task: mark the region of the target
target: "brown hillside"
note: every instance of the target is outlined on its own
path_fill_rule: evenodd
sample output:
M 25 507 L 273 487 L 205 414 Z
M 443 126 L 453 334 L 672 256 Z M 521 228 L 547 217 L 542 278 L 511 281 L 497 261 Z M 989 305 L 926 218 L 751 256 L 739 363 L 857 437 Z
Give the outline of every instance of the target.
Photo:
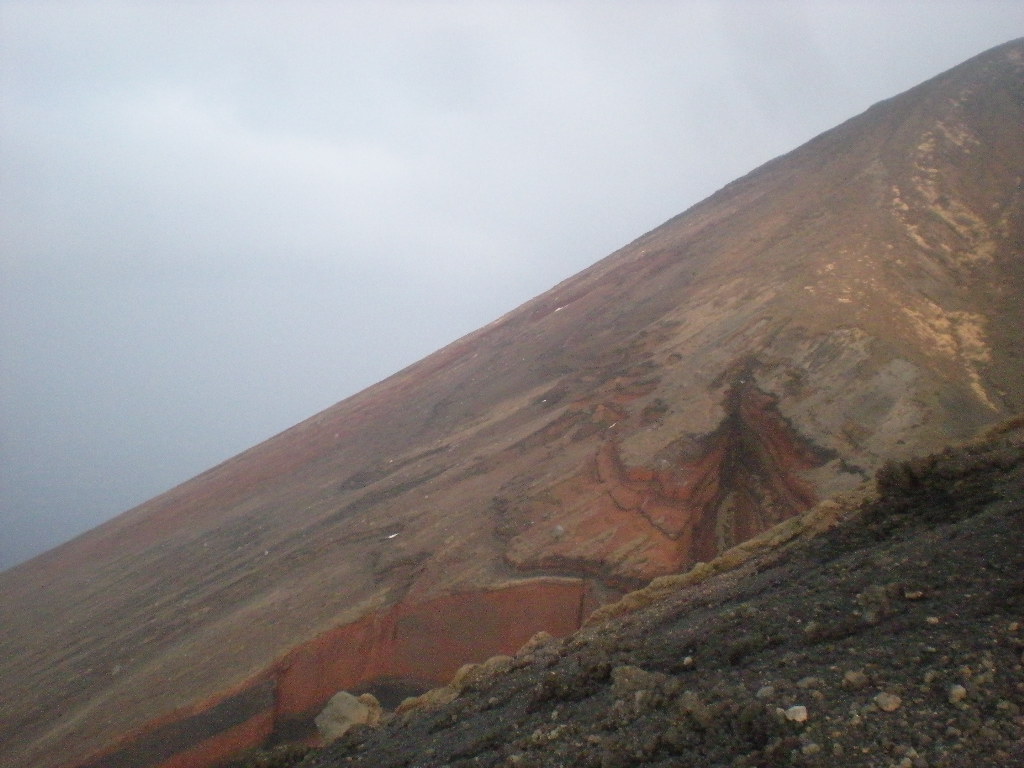
M 739 768 L 1018 768 L 1024 764 L 1024 583 L 1024 419 L 983 437 L 934 455 L 886 465 L 877 475 L 877 491 L 827 501 L 687 574 L 668 576 L 604 609 L 565 641 L 537 638 L 512 657 L 498 657 L 462 671 L 452 683 L 408 703 L 375 728 L 358 726 L 324 750 L 307 753 L 294 746 L 252 756 L 236 768 L 400 768 L 408 765 L 495 768 L 735 766 Z
M 729 185 L 702 203 L 500 319 L 382 382 L 55 550 L 0 575 L 0 766 L 203 767 L 252 744 L 308 736 L 312 717 L 336 688 L 370 689 L 396 696 L 445 680 L 462 662 L 513 650 L 538 629 L 567 634 L 595 607 L 656 576 L 680 572 L 871 476 L 884 460 L 927 452 L 1024 408 L 1024 40 L 999 47 L 870 110 Z

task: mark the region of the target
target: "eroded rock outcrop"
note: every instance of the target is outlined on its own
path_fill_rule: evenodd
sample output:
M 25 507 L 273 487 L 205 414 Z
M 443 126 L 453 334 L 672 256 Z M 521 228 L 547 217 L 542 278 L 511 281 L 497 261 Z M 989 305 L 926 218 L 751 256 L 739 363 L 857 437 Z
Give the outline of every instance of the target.
M 759 389 L 749 364 L 740 368 L 723 392 L 722 417 L 717 427 L 703 435 L 672 442 L 657 452 L 652 466 L 626 466 L 617 435 L 627 430 L 631 414 L 624 406 L 598 408 L 595 414 L 607 424 L 595 456 L 573 477 L 544 491 L 541 497 L 520 507 L 518 517 L 523 531 L 511 540 L 505 557 L 517 567 L 526 570 L 561 569 L 589 574 L 613 583 L 626 584 L 686 568 L 695 562 L 711 560 L 719 553 L 812 506 L 818 498 L 813 486 L 803 472 L 823 465 L 835 455 L 798 433 L 776 408 L 777 398 Z M 667 408 L 664 404 L 642 408 L 638 417 L 642 425 Z M 536 525 L 531 518 L 546 517 L 559 521 L 552 526 Z

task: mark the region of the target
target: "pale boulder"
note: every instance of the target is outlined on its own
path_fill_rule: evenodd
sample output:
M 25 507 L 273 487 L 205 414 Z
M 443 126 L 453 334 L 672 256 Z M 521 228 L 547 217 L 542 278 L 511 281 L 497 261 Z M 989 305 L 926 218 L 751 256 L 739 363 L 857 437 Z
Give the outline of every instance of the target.
M 340 691 L 331 698 L 324 709 L 314 720 L 316 726 L 324 742 L 329 744 L 339 738 L 355 725 L 359 724 L 376 725 L 381 719 L 382 709 L 377 699 L 371 694 L 363 694 L 358 697 L 346 691 Z

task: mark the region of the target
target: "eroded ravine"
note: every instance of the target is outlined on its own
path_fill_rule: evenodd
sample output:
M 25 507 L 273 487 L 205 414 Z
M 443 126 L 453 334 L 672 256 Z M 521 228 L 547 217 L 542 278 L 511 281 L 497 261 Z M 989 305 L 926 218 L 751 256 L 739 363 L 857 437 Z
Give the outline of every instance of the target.
M 809 508 L 818 500 L 814 488 L 803 474 L 834 459 L 833 453 L 800 434 L 778 410 L 776 397 L 758 387 L 751 364 L 744 364 L 721 391 L 722 415 L 716 427 L 701 436 L 683 436 L 658 452 L 653 463 L 629 466 L 623 458 L 621 434 L 629 431 L 630 418 L 642 422 L 649 417 L 649 405 L 633 418 L 623 405 L 615 402 L 590 409 L 604 426 L 602 438 L 591 460 L 571 477 L 541 491 L 519 508 L 519 531 L 511 541 L 505 558 L 523 571 L 559 571 L 603 579 L 609 585 L 624 586 L 685 568 L 697 561 L 710 560 L 725 549 Z

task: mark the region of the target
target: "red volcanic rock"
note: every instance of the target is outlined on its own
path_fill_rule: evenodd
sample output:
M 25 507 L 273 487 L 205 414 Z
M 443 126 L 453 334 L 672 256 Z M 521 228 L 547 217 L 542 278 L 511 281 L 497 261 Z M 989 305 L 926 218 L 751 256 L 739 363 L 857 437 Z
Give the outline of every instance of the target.
M 823 465 L 834 455 L 798 434 L 776 408 L 777 398 L 758 389 L 749 370 L 741 373 L 725 392 L 724 418 L 697 445 L 669 446 L 658 454 L 657 467 L 626 467 L 615 436 L 630 419 L 625 411 L 617 411 L 593 460 L 574 477 L 551 489 L 519 513 L 521 518 L 545 517 L 544 504 L 575 513 L 558 515 L 559 536 L 530 520 L 525 531 L 511 540 L 506 557 L 511 564 L 527 571 L 569 566 L 628 584 L 686 568 L 696 562 L 710 560 L 720 552 L 810 507 L 817 499 L 813 486 L 803 476 L 803 472 Z
M 510 651 L 535 631 L 568 634 L 588 610 L 655 576 L 677 572 L 872 476 L 884 462 L 930 451 L 1024 409 L 1024 194 L 1024 43 L 1016 40 L 869 110 L 760 168 L 548 292 L 411 367 L 55 550 L 0 575 L 0 768 L 206 766 L 248 745 L 311 738 L 312 717 L 337 689 L 375 691 L 384 700 L 444 680 L 463 663 Z
M 320 711 L 325 701 L 340 689 L 359 690 L 372 687 L 375 682 L 397 679 L 419 683 L 425 689 L 445 682 L 468 660 L 481 660 L 494 655 L 514 652 L 538 631 L 545 630 L 562 636 L 579 628 L 589 604 L 587 583 L 577 579 L 540 579 L 521 582 L 505 589 L 450 595 L 424 604 L 400 605 L 324 634 L 288 654 L 276 667 L 276 719 L 301 718 L 305 720 Z
M 94 757 L 70 763 L 85 768 L 109 768 L 122 765 L 158 766 L 162 768 L 183 768 L 212 764 L 271 739 L 294 741 L 315 739 L 314 718 L 338 690 L 368 690 L 397 681 L 417 692 L 447 682 L 464 662 L 515 651 L 540 630 L 565 635 L 578 628 L 594 605 L 585 582 L 577 579 L 530 579 L 500 589 L 451 595 L 426 603 L 397 606 L 327 632 L 293 649 L 280 661 L 235 692 L 143 725 Z

